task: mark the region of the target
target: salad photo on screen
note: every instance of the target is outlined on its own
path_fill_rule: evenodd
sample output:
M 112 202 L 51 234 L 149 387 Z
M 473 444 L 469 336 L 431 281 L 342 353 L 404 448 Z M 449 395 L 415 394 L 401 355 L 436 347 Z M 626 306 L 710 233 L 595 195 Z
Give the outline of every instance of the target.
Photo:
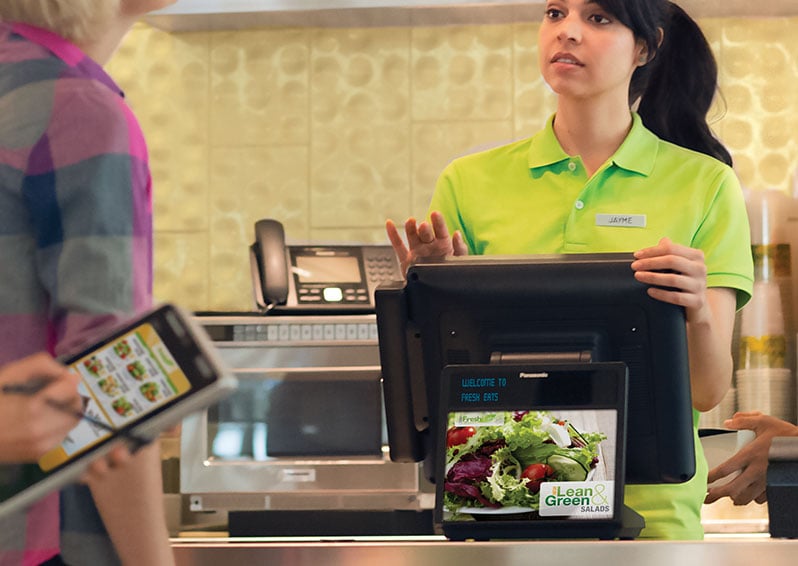
M 540 489 L 543 482 L 581 482 L 597 480 L 612 480 L 614 475 L 612 468 L 614 447 L 600 447 L 601 443 L 615 434 L 614 411 L 587 410 L 556 413 L 544 411 L 453 412 L 449 414 L 446 436 L 446 459 L 443 492 L 443 508 L 450 520 L 470 520 L 473 515 L 511 513 L 535 514 L 540 508 Z

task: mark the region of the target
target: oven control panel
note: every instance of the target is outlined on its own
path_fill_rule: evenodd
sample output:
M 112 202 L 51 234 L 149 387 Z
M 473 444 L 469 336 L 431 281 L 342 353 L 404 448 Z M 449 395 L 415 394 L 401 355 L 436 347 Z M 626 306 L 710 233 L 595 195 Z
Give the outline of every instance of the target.
M 362 317 L 280 317 L 227 320 L 213 320 L 201 319 L 202 325 L 215 343 L 255 342 L 282 343 L 293 342 L 377 342 L 377 328 L 375 316 Z

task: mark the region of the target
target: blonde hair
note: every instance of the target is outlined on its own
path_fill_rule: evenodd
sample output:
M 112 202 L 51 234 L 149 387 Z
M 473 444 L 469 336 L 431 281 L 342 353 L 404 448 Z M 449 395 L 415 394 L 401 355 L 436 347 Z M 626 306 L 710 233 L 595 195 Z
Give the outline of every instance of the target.
M 0 0 L 0 20 L 23 23 L 46 29 L 78 44 L 94 40 L 101 34 L 104 24 L 120 10 L 121 0 Z

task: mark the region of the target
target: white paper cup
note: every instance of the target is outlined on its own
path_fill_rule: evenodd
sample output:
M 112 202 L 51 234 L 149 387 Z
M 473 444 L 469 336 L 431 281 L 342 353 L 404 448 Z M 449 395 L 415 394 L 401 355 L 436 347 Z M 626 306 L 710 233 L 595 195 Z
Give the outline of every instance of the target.
M 741 336 L 764 336 L 783 335 L 785 331 L 782 307 L 781 292 L 778 284 L 772 281 L 755 281 L 753 288 L 753 294 L 751 299 L 741 312 L 741 323 L 740 332 Z
M 786 420 L 793 420 L 795 408 L 795 385 L 790 368 L 748 368 L 735 371 L 738 407 L 740 411 L 759 411 Z

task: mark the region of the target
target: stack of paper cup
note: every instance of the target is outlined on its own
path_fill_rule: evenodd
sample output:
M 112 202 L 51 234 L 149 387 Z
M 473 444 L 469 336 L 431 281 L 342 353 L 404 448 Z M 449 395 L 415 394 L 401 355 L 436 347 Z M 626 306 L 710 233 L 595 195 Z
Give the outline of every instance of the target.
M 796 168 L 793 180 L 792 191 L 792 197 L 788 205 L 786 219 L 784 223 L 784 233 L 790 246 L 790 258 L 792 270 L 791 269 L 790 280 L 792 311 L 792 331 L 798 330 L 798 168 Z M 798 334 L 796 334 L 796 352 L 798 352 Z M 796 369 L 797 360 L 793 359 L 793 369 Z
M 746 306 L 741 313 L 739 358 L 735 367 L 743 369 L 774 368 L 785 369 L 794 377 L 796 370 L 796 342 L 792 339 L 798 320 L 798 291 L 792 267 L 796 265 L 798 234 L 795 229 L 798 222 L 798 170 L 796 176 L 791 195 L 777 189 L 750 191 L 745 195 L 751 230 L 752 253 L 754 258 L 755 276 L 754 296 L 750 305 Z M 789 414 L 795 414 L 797 408 L 794 401 L 796 385 L 794 379 L 787 378 L 785 398 L 793 400 Z M 772 377 L 777 388 L 784 386 L 781 376 L 785 373 L 781 371 Z M 742 386 L 738 381 L 738 398 L 744 411 Z M 770 387 L 762 383 L 763 390 Z
M 785 368 L 785 358 L 786 342 L 781 297 L 778 285 L 771 281 L 763 280 L 754 283 L 752 300 L 743 308 L 741 315 L 739 368 Z
M 789 368 L 751 368 L 737 370 L 736 374 L 737 384 L 737 398 L 740 411 L 759 411 L 792 422 L 795 417 L 795 405 L 793 401 L 793 386 L 792 373 Z
M 779 286 L 772 280 L 755 281 L 753 297 L 741 314 L 739 368 L 735 374 L 737 400 L 739 411 L 760 411 L 792 422 L 795 413 L 794 388 L 791 369 L 786 366 L 786 341 L 780 291 Z

